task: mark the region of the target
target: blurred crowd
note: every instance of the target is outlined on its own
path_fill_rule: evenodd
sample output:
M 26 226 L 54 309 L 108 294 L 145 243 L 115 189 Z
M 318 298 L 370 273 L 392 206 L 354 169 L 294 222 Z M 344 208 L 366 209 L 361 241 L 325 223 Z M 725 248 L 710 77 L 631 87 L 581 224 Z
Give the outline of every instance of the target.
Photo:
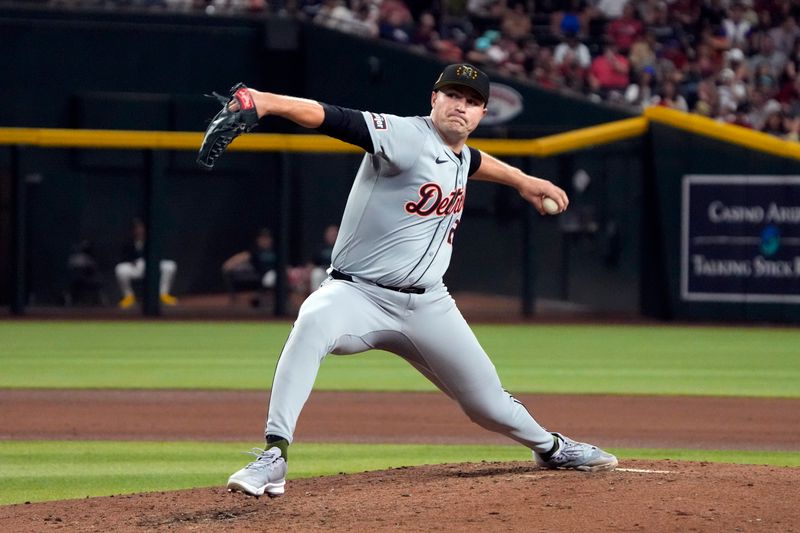
M 294 17 L 367 38 L 392 41 L 449 62 L 467 61 L 502 75 L 527 80 L 548 89 L 584 95 L 590 99 L 641 108 L 656 105 L 687 111 L 797 141 L 800 137 L 800 2 L 785 0 L 339 0 L 115 0 L 115 4 L 154 6 L 175 10 L 202 10 L 210 14 L 222 12 L 268 12 Z M 53 0 L 64 3 L 76 0 Z

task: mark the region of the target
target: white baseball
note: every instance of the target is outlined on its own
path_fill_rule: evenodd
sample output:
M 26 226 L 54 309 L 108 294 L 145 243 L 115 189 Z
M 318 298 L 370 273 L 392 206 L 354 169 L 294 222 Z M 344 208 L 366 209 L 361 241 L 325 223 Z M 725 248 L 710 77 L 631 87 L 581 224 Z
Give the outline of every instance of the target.
M 559 214 L 560 209 L 557 203 L 551 198 L 545 196 L 542 201 L 542 205 L 545 212 L 551 215 Z

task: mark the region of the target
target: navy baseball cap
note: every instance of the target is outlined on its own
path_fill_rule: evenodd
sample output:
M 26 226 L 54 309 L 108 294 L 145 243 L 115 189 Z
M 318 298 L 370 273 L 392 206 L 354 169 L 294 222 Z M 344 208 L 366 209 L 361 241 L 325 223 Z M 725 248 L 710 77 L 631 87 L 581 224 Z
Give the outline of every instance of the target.
M 488 76 L 473 65 L 464 63 L 448 65 L 442 72 L 432 88 L 435 92 L 446 86 L 451 85 L 459 85 L 471 88 L 477 92 L 483 99 L 485 104 L 488 102 L 490 91 L 490 82 Z

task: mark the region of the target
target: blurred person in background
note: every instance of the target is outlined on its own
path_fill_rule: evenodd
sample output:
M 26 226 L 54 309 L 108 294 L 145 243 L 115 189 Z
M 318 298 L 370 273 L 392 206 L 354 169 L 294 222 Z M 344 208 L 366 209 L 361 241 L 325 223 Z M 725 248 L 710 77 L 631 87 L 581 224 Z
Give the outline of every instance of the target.
M 688 110 L 688 106 L 686 101 L 682 95 L 678 92 L 676 83 L 671 80 L 665 80 L 662 84 L 657 96 L 653 100 L 653 104 L 656 105 L 687 112 Z
M 277 257 L 274 247 L 273 235 L 268 228 L 262 228 L 257 234 L 252 245 L 249 249 L 236 253 L 225 261 L 221 268 L 224 281 L 229 292 L 231 303 L 235 302 L 237 289 L 241 287 L 250 287 L 255 286 L 261 289 L 275 289 L 277 274 Z M 259 301 L 255 299 L 252 303 L 255 307 Z
M 327 268 L 330 267 L 333 250 L 339 231 L 338 225 L 332 224 L 326 227 L 323 234 L 323 242 L 322 246 L 314 255 L 311 262 L 310 275 L 310 293 L 319 288 L 322 283 L 328 276 Z
M 538 56 L 533 71 L 533 81 L 543 88 L 556 90 L 563 86 L 563 79 L 557 66 L 554 61 L 551 49 L 545 47 L 541 47 L 538 52 Z
M 557 45 L 554 50 L 553 59 L 565 81 L 567 87 L 577 92 L 583 92 L 585 84 L 586 73 L 591 65 L 592 60 L 590 52 L 587 46 L 579 41 L 575 32 L 565 32 L 565 40 Z
M 729 68 L 723 69 L 718 77 L 718 82 L 719 111 L 722 116 L 735 112 L 739 106 L 747 101 L 748 95 L 747 86 L 745 82 L 737 77 L 733 70 Z
M 526 10 L 525 5 L 522 1 L 518 1 L 505 11 L 501 24 L 501 31 L 503 35 L 513 40 L 518 41 L 525 39 L 531 34 L 532 28 L 532 24 L 530 15 Z
M 728 46 L 734 48 L 746 48 L 748 44 L 747 38 L 752 28 L 751 22 L 745 17 L 746 7 L 740 0 L 735 0 L 728 10 L 726 18 L 722 22 L 722 26 L 725 36 L 728 41 Z
M 632 45 L 628 55 L 631 68 L 640 72 L 646 67 L 656 68 L 657 56 L 656 51 L 661 47 L 655 39 L 655 35 L 651 32 L 647 32 L 643 35 L 638 37 Z
M 123 297 L 118 304 L 120 308 L 127 309 L 133 306 L 137 301 L 132 286 L 132 281 L 144 278 L 146 266 L 144 257 L 146 236 L 145 226 L 141 219 L 133 219 L 130 239 L 123 248 L 122 261 L 115 266 L 115 273 L 118 284 Z M 162 304 L 173 306 L 177 304 L 177 299 L 171 295 L 171 289 L 178 266 L 174 260 L 162 259 L 160 265 L 159 297 Z
M 628 86 L 625 92 L 624 99 L 627 104 L 643 109 L 651 104 L 652 100 L 655 96 L 656 76 L 656 72 L 653 67 L 647 66 L 637 74 L 635 81 Z
M 617 46 L 612 42 L 605 44 L 603 54 L 595 58 L 592 63 L 588 75 L 589 85 L 593 93 L 600 96 L 601 98 L 620 101 L 624 92 L 629 84 L 629 75 L 630 67 L 627 58 L 618 52 Z
M 708 78 L 699 83 L 695 102 L 691 112 L 707 117 L 712 118 L 719 114 L 718 97 L 716 86 L 712 78 Z
M 772 75 L 777 79 L 778 74 L 783 70 L 784 66 L 788 59 L 787 55 L 776 47 L 772 38 L 767 34 L 761 36 L 760 43 L 760 48 L 758 52 L 750 58 L 749 63 L 751 71 L 756 71 L 760 64 L 764 63 L 770 66 Z
M 784 115 L 781 109 L 776 109 L 767 116 L 764 124 L 761 129 L 762 132 L 779 137 L 782 137 L 788 133 L 788 129 L 784 120 Z
M 345 31 L 353 19 L 353 14 L 344 1 L 340 0 L 325 0 L 320 7 L 313 19 L 314 23 L 328 28 L 341 31 Z
M 800 38 L 800 28 L 795 17 L 791 15 L 783 19 L 779 26 L 769 29 L 768 34 L 773 41 L 776 48 L 785 54 L 790 55 L 794 50 L 796 41 Z
M 617 46 L 621 53 L 627 54 L 636 40 L 644 35 L 644 25 L 637 17 L 636 11 L 632 2 L 626 2 L 620 16 L 608 24 L 606 31 L 609 37 Z

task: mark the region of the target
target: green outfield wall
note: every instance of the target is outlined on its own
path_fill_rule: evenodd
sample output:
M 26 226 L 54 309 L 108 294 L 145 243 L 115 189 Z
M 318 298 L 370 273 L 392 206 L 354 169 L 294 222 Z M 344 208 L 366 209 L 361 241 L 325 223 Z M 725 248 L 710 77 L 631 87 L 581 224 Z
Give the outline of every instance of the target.
M 742 145 L 704 131 L 652 120 L 647 135 L 549 157 L 506 156 L 507 161 L 565 187 L 572 200 L 571 209 L 560 217 L 538 217 L 512 190 L 484 182 L 472 184 L 447 281 L 451 289 L 519 296 L 529 280 L 534 298 L 566 301 L 593 312 L 636 314 L 672 319 L 796 321 L 800 315 L 793 254 L 795 224 L 787 222 L 744 225 L 724 234 L 691 234 L 690 242 L 726 239 L 746 244 L 733 255 L 702 263 L 714 254 L 706 248 L 687 250 L 682 206 L 685 176 L 721 176 L 725 193 L 749 196 L 730 182 L 730 175 L 785 176 L 799 174 L 796 159 L 758 145 Z M 94 11 L 64 12 L 40 8 L 0 8 L 0 35 L 6 51 L 0 58 L 0 70 L 10 77 L 0 88 L 0 98 L 15 105 L 0 106 L 0 127 L 27 127 L 201 131 L 218 105 L 201 93 L 225 89 L 236 81 L 351 107 L 398 114 L 427 114 L 430 84 L 443 65 L 433 59 L 384 42 L 368 41 L 281 18 Z M 295 153 L 230 153 L 211 174 L 197 170 L 191 152 L 166 152 L 156 228 L 163 255 L 179 262 L 175 291 L 180 295 L 222 292 L 221 261 L 247 246 L 254 231 L 265 225 L 275 230 L 285 264 L 302 264 L 315 253 L 324 226 L 339 220 L 359 156 L 355 154 Z M 117 297 L 112 272 L 133 216 L 142 216 L 148 191 L 146 151 L 24 147 L 0 149 L 0 305 L 10 303 L 13 270 L 25 272 L 23 295 L 28 305 L 59 306 L 69 276 L 65 264 L 70 251 L 82 240 L 93 241 L 109 299 Z M 631 112 L 544 90 L 522 82 L 492 76 L 522 97 L 522 109 L 506 122 L 479 128 L 474 137 L 489 139 L 532 139 L 631 117 Z M 710 271 L 734 268 L 777 268 L 776 283 L 763 285 L 763 276 L 733 277 L 734 288 L 725 287 L 724 275 L 684 280 L 690 262 Z M 20 196 L 27 206 L 23 218 L 26 253 L 20 264 L 11 265 L 12 251 Z M 778 194 L 782 207 L 800 206 L 792 185 L 777 191 L 759 188 L 759 194 Z M 284 121 L 266 119 L 259 131 L 296 134 L 299 130 Z M 23 185 L 15 190 L 15 174 Z

